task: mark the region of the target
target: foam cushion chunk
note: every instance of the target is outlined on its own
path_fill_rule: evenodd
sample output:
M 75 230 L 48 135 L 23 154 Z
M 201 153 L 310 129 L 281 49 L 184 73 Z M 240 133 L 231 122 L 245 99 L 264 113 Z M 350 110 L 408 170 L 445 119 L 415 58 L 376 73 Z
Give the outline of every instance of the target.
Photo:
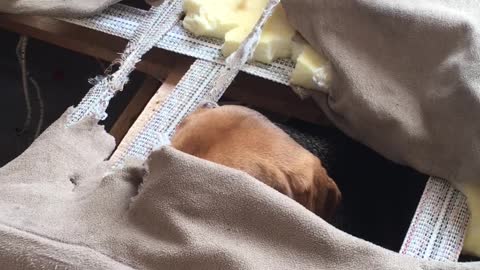
M 222 50 L 224 56 L 228 56 L 235 51 L 251 31 L 258 20 L 269 0 L 226 0 L 222 1 L 208 0 L 187 0 L 183 3 L 186 14 L 183 24 L 186 29 L 198 36 L 206 36 L 225 40 Z M 288 21 L 283 7 L 279 5 L 266 23 L 260 40 L 253 57 L 257 61 L 268 64 L 279 58 L 292 58 L 297 64 L 291 79 L 292 84 L 311 89 L 315 89 L 319 87 L 313 80 L 314 75 L 319 69 L 329 74 L 320 77 L 326 87 L 330 79 L 330 69 L 322 68 L 329 63 L 306 43 L 298 55 L 293 53 L 295 45 L 293 39 L 296 33 Z

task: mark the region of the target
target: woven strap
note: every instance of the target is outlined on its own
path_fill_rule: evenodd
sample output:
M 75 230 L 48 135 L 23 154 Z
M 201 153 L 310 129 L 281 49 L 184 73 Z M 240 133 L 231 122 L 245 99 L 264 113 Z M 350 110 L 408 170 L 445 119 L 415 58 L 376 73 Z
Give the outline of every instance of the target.
M 184 29 L 181 21 L 177 21 L 164 37 L 158 40 L 155 46 L 159 48 L 185 55 L 190 56 L 197 59 L 201 59 L 220 64 L 224 64 L 225 59 L 222 54 L 221 49 L 223 41 L 218 39 L 201 37 L 197 37 Z M 62 20 L 85 27 L 127 39 L 131 39 L 134 35 L 136 27 L 142 22 L 144 16 L 147 12 L 120 4 L 117 4 L 106 10 L 102 14 L 84 19 L 62 19 Z M 258 62 L 252 63 L 248 63 L 241 68 L 243 72 L 286 85 L 288 85 L 291 74 L 294 68 L 294 62 L 290 59 L 279 59 L 270 64 L 263 64 Z M 183 4 L 183 0 L 174 0 L 172 4 L 181 9 Z
M 115 162 L 118 166 L 124 163 L 127 158 L 138 158 L 143 160 L 148 157 L 152 150 L 161 145 L 167 144 L 169 138 L 175 133 L 175 128 L 182 119 L 194 110 L 202 101 L 206 99 L 216 81 L 219 77 L 223 66 L 218 64 L 202 60 L 196 60 L 162 105 L 152 114 L 128 146 L 124 149 L 119 149 L 115 154 Z
M 465 196 L 457 190 L 448 182 L 444 180 L 431 177 L 428 182 L 417 209 L 402 247 L 400 253 L 410 255 L 416 257 L 440 261 L 457 261 L 461 252 L 466 231 L 469 220 L 469 212 Z
M 136 32 L 132 37 L 120 59 L 119 59 L 112 64 L 119 64 L 119 69 L 111 75 L 102 76 L 97 79 L 93 88 L 87 94 L 80 103 L 68 117 L 67 125 L 74 124 L 88 116 L 92 116 L 99 120 L 103 120 L 107 117 L 106 110 L 110 101 L 118 91 L 122 90 L 129 79 L 129 75 L 135 70 L 135 65 L 140 61 L 144 54 L 150 50 L 173 26 L 179 20 L 182 13 L 182 8 L 174 4 L 175 0 L 166 0 L 161 6 L 153 8 L 145 14 L 143 21 L 138 26 Z

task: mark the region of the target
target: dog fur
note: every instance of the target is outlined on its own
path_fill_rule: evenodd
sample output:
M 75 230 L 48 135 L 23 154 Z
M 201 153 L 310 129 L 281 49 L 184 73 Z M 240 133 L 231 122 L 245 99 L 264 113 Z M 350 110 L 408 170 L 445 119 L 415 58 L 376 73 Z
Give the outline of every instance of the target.
M 341 194 L 335 182 L 329 177 L 320 160 L 298 144 L 284 132 L 265 117 L 259 113 L 246 107 L 229 105 L 213 108 L 203 106 L 186 118 L 178 127 L 172 142 L 173 147 L 188 154 L 245 172 L 298 202 L 321 217 L 327 219 L 332 217 L 341 199 Z

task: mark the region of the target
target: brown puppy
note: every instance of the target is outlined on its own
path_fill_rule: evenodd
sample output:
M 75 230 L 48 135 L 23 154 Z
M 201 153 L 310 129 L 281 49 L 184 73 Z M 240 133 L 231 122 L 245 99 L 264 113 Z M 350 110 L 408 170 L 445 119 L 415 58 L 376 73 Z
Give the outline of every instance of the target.
M 179 150 L 197 157 L 243 171 L 295 200 L 322 217 L 328 219 L 332 216 L 341 198 L 341 194 L 337 186 L 332 179 L 328 176 L 319 159 L 298 144 L 284 132 L 261 114 L 245 107 L 237 106 L 223 106 L 215 108 L 202 107 L 188 117 L 180 124 L 172 141 L 173 146 Z

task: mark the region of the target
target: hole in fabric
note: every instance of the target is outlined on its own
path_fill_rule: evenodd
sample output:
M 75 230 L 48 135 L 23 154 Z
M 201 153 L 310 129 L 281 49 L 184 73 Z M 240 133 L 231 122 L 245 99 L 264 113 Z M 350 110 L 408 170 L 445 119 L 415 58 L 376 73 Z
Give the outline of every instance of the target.
M 74 185 L 75 188 L 78 184 L 79 176 L 78 174 L 73 174 L 75 175 L 71 175 L 69 178 L 70 182 Z

